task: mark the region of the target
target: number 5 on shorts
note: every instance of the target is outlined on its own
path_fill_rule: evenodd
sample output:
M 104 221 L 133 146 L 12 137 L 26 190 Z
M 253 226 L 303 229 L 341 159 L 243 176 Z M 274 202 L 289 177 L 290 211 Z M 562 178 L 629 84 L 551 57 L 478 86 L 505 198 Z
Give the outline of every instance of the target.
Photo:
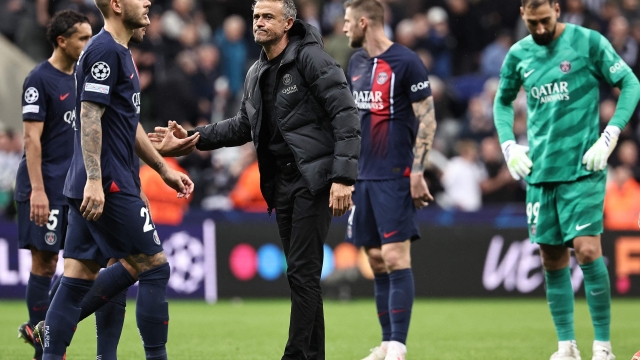
M 150 218 L 149 212 L 147 208 L 146 207 L 142 207 L 140 212 L 140 216 L 146 218 L 145 223 L 145 225 L 143 227 L 143 232 L 147 232 L 152 230 L 154 229 L 154 225 L 151 223 Z
M 538 202 L 533 203 L 529 202 L 526 207 L 527 219 L 527 223 L 530 224 L 537 224 L 538 220 L 540 207 L 540 203 Z
M 46 223 L 47 228 L 51 231 L 55 231 L 58 223 L 58 220 L 56 216 L 59 215 L 59 209 L 51 209 L 50 212 L 47 224 Z

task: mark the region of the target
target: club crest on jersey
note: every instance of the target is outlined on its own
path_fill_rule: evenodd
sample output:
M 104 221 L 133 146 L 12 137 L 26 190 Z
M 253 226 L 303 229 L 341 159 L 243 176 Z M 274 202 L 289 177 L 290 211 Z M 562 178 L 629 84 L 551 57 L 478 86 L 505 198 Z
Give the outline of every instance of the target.
M 160 241 L 157 231 L 158 230 L 154 230 L 153 236 L 154 242 L 158 245 L 162 244 L 160 242 Z
M 535 236 L 537 231 L 537 227 L 536 224 L 532 224 L 530 227 L 531 235 L 534 236 Z
M 44 237 L 45 243 L 48 245 L 54 245 L 57 241 L 57 236 L 55 232 L 50 231 L 46 233 Z
M 290 85 L 292 81 L 292 76 L 289 74 L 285 74 L 283 77 L 283 81 L 284 85 Z
M 381 85 L 385 84 L 388 79 L 388 74 L 385 72 L 380 72 L 377 76 L 377 82 L 380 86 Z
M 560 64 L 560 70 L 565 74 L 569 73 L 571 70 L 572 66 L 570 62 L 568 61 L 562 61 Z

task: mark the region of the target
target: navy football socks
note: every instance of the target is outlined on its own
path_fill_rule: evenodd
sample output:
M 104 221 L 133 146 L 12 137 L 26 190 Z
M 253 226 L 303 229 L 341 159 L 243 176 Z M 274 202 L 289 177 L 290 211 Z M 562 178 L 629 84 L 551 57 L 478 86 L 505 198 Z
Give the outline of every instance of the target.
M 389 303 L 392 334 L 390 340 L 406 344 L 406 340 L 408 332 L 413 302 L 415 294 L 414 287 L 414 282 L 412 268 L 392 271 L 389 275 L 390 283 Z
M 95 312 L 97 339 L 97 359 L 106 360 L 117 360 L 117 349 L 125 318 L 127 289 L 126 289 L 111 299 L 110 301 Z
M 63 357 L 73 337 L 81 312 L 80 305 L 84 297 L 89 291 L 94 281 L 63 277 L 59 287 L 46 315 L 44 333 L 44 351 L 43 360 L 61 360 Z
M 48 294 L 51 281 L 51 278 L 30 273 L 30 276 L 27 284 L 26 297 L 26 302 L 28 309 L 29 319 L 29 323 L 33 329 L 40 321 L 45 319 L 50 303 L 50 299 Z M 42 348 L 39 344 L 35 344 L 35 353 L 37 357 L 42 353 Z
M 139 286 L 136 305 L 136 318 L 139 331 L 142 338 L 147 360 L 166 360 L 167 356 L 165 347 L 167 342 L 169 317 L 168 310 L 168 304 L 166 301 L 166 290 L 170 274 L 170 267 L 168 263 L 162 265 L 139 274 Z
M 374 274 L 374 291 L 378 317 L 382 330 L 382 341 L 390 341 L 392 332 L 389 311 L 389 302 L 390 283 L 389 274 L 385 272 L 385 273 Z
M 49 302 L 51 302 L 53 299 L 58 288 L 59 288 L 62 277 L 63 276 L 58 276 L 53 282 L 53 284 L 49 290 L 48 293 Z
M 136 281 L 120 262 L 116 262 L 99 273 L 92 288 L 86 296 L 81 305 L 82 310 L 80 320 L 84 319 L 95 312 L 100 308 L 105 305 L 113 298 L 133 285 Z

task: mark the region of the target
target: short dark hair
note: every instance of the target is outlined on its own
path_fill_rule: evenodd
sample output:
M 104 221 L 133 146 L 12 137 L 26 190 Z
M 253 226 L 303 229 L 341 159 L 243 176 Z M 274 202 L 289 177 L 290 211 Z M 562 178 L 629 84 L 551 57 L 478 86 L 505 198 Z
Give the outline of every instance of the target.
M 350 8 L 363 13 L 369 19 L 374 23 L 383 24 L 384 22 L 384 8 L 382 4 L 377 0 L 347 0 L 344 4 L 345 9 Z
M 269 1 L 278 2 L 282 3 L 283 7 L 283 15 L 285 20 L 289 18 L 293 18 L 295 21 L 297 14 L 297 10 L 295 4 L 293 0 L 255 0 L 253 4 L 252 5 L 252 10 L 254 9 L 256 4 L 261 1 Z
M 523 8 L 527 7 L 535 9 L 544 4 L 547 3 L 551 6 L 552 6 L 558 1 L 556 0 L 521 0 L 521 5 Z
M 89 23 L 89 19 L 84 15 L 78 12 L 71 10 L 65 10 L 55 13 L 49 22 L 47 28 L 47 38 L 52 45 L 56 48 L 58 47 L 57 39 L 59 35 L 67 38 L 74 34 L 78 29 L 74 26 L 79 23 Z

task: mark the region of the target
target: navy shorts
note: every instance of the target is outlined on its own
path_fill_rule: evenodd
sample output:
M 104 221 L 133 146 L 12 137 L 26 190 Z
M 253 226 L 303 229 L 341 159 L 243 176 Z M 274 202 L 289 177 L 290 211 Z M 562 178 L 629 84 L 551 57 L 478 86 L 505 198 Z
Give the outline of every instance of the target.
M 416 210 L 410 193 L 410 178 L 406 177 L 398 179 L 382 180 L 360 180 L 356 182 L 353 196 L 354 206 L 350 219 L 350 224 L 346 238 L 356 246 L 377 247 L 387 243 L 402 242 L 406 240 L 416 240 L 420 238 L 420 234 L 416 218 Z
M 68 206 L 50 204 L 50 212 L 47 225 L 41 227 L 36 225 L 30 218 L 30 201 L 24 202 L 17 202 L 19 249 L 30 249 L 32 246 L 39 250 L 57 253 L 64 247 L 65 238 L 67 231 Z
M 152 255 L 163 251 L 160 240 L 147 208 L 139 196 L 130 195 L 118 192 L 105 194 L 105 206 L 102 214 L 97 221 L 86 221 L 79 210 L 82 203 L 81 199 L 69 199 L 69 227 L 65 246 L 64 257 L 82 260 L 92 260 L 104 267 L 110 258 L 122 259 L 131 254 L 139 254 Z

